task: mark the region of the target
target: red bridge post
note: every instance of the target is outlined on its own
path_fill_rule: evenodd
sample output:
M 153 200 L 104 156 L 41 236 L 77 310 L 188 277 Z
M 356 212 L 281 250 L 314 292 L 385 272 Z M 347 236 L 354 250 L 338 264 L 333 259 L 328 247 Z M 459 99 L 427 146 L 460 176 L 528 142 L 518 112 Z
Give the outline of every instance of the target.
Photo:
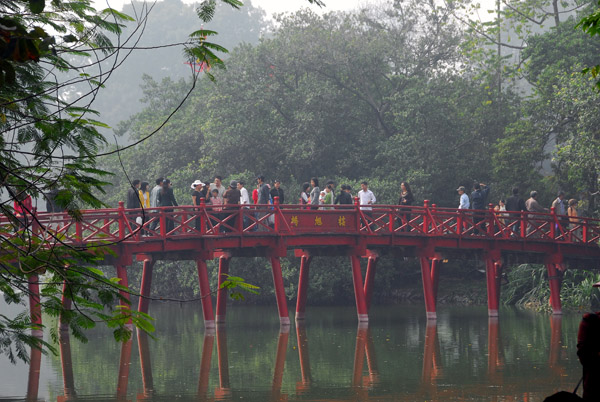
M 229 274 L 229 264 L 231 257 L 230 253 L 219 256 L 218 288 L 217 293 L 216 322 L 217 323 L 224 323 L 226 319 L 227 289 L 222 288 L 223 281 L 226 281 Z
M 420 257 L 422 277 L 427 318 L 433 320 L 437 319 L 436 307 L 439 278 L 439 266 L 438 266 L 440 258 L 436 253 L 428 253 L 427 251 Z
M 500 252 L 496 250 L 485 252 L 486 274 L 488 306 L 488 317 L 497 317 L 498 315 L 500 295 L 500 288 L 502 268 L 502 261 Z
M 271 394 L 271 400 L 278 401 L 283 400 L 281 393 L 286 356 L 290 329 L 288 325 L 280 328 L 278 339 L 276 355 L 276 360 L 274 370 Z
M 147 314 L 149 307 L 151 288 L 153 269 L 155 262 L 151 257 L 144 259 L 143 263 L 143 267 L 141 283 L 140 288 L 140 296 L 138 304 L 138 311 L 142 312 Z
M 301 382 L 296 384 L 296 391 L 298 395 L 302 394 L 310 388 L 310 384 L 312 380 L 311 375 L 309 356 L 308 343 L 306 328 L 303 323 L 299 323 L 296 326 L 298 353 L 300 365 L 301 375 Z
M 372 298 L 376 269 L 379 256 L 377 252 L 369 251 L 368 258 L 367 269 L 366 273 L 365 278 L 364 288 L 365 300 L 367 311 L 369 310 Z
M 42 313 L 41 304 L 39 284 L 39 278 L 37 274 L 29 275 L 28 282 L 29 298 L 31 323 L 33 324 L 32 335 L 36 337 L 43 337 Z
M 271 257 L 272 272 L 279 315 L 280 319 L 280 325 L 285 326 L 289 326 L 290 322 L 287 304 L 287 300 L 284 287 L 281 268 L 280 261 L 279 257 Z
M 148 341 L 148 334 L 142 331 L 137 331 L 137 337 L 141 371 L 143 388 L 143 392 L 142 396 L 145 398 L 151 398 L 154 392 L 153 376 L 152 375 L 151 358 Z M 138 393 L 138 399 L 140 396 Z
M 218 326 L 216 331 L 217 339 L 218 366 L 219 376 L 219 386 L 215 389 L 214 393 L 217 400 L 220 400 L 231 395 L 228 358 L 227 339 L 226 327 Z
M 203 316 L 204 320 L 205 328 L 214 328 L 215 324 L 215 319 L 213 311 L 212 301 L 206 263 L 205 259 L 197 259 L 197 267 L 199 284 L 201 301 L 203 310 Z
M 128 285 L 127 270 L 126 266 L 122 264 L 118 264 L 116 267 L 117 271 L 117 275 L 120 280 L 118 284 L 124 287 L 128 289 Z M 130 295 L 128 291 L 124 290 L 119 290 L 120 295 L 125 299 L 130 302 Z M 132 323 L 131 319 L 130 319 L 127 325 L 132 327 Z M 121 304 L 120 301 L 119 304 Z
M 551 295 L 550 296 L 550 301 L 553 315 L 558 315 L 562 314 L 560 294 L 562 278 L 562 255 L 558 254 L 554 254 L 547 257 L 546 264 Z
M 362 277 L 360 262 L 360 257 L 357 255 L 351 255 L 352 273 L 355 296 L 357 311 L 358 319 L 359 323 L 368 323 L 368 311 L 364 291 L 364 287 Z
M 62 304 L 64 310 L 71 310 L 72 305 L 72 301 L 71 298 L 66 295 L 68 290 L 67 283 L 65 280 L 63 283 L 62 294 L 61 298 Z M 69 325 L 66 321 L 62 313 L 61 314 L 59 318 L 59 330 L 62 331 L 68 331 L 69 327 Z
M 306 306 L 307 294 L 309 283 L 309 274 L 310 264 L 312 260 L 312 256 L 306 252 L 302 252 L 300 270 L 299 274 L 298 289 L 296 309 L 295 320 L 297 321 L 301 321 L 305 319 L 305 312 Z

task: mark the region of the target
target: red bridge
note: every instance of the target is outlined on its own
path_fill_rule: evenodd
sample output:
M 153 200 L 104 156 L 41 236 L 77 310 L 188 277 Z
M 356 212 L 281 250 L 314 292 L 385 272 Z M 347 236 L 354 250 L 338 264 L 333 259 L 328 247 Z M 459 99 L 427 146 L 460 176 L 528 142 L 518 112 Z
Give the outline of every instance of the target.
M 547 266 L 553 314 L 561 314 L 560 290 L 562 273 L 568 268 L 600 269 L 600 219 L 577 218 L 577 222 L 570 222 L 568 217 L 550 213 L 508 212 L 480 211 L 439 208 L 425 200 L 424 206 L 375 205 L 370 211 L 358 205 L 325 207 L 317 210 L 298 205 L 280 205 L 276 199 L 274 205 L 233 206 L 222 208 L 207 205 L 126 210 L 121 202 L 119 209 L 83 210 L 81 220 L 75 221 L 66 214 L 37 214 L 36 231 L 51 243 L 61 242 L 84 249 L 89 246 L 102 244 L 114 251 L 115 257 L 107 257 L 106 263 L 115 265 L 122 284 L 127 285 L 127 268 L 136 259 L 144 262 L 139 303 L 139 310 L 147 313 L 153 266 L 156 260 L 196 260 L 205 324 L 207 328 L 225 320 L 227 293 L 221 286 L 229 271 L 229 260 L 234 257 L 265 257 L 270 259 L 281 325 L 290 323 L 279 259 L 292 250 L 301 260 L 295 318 L 302 321 L 305 316 L 309 266 L 314 256 L 350 256 L 358 321 L 367 322 L 378 258 L 385 256 L 397 258 L 411 257 L 420 259 L 427 317 L 436 319 L 436 304 L 439 282 L 439 263 L 449 259 L 479 259 L 485 261 L 487 278 L 488 310 L 490 316 L 498 316 L 501 277 L 503 266 L 520 263 L 543 263 Z M 213 311 L 206 261 L 219 257 L 219 288 L 217 292 L 216 318 Z M 30 279 L 32 294 L 32 315 L 40 325 L 41 315 L 35 314 L 34 309 L 39 309 L 37 276 Z M 368 259 L 366 274 L 363 281 L 360 258 Z

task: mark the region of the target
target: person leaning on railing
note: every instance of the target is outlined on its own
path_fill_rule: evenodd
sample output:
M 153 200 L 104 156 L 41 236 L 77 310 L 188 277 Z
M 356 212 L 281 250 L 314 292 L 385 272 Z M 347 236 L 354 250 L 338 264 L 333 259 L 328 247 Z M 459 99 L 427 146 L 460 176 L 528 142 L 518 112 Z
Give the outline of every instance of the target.
M 577 203 L 578 205 L 577 199 L 570 199 L 568 202 L 567 214 L 569 218 L 569 227 L 572 232 L 577 236 L 581 236 L 581 228 L 576 229 L 580 222 L 580 218 L 578 218 Z

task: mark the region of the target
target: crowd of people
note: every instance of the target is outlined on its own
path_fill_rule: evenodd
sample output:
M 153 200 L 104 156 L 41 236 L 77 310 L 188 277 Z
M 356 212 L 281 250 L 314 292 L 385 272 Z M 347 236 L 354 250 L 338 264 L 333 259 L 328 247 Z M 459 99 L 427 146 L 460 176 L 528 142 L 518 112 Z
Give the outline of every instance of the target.
M 221 176 L 215 176 L 213 180 L 202 181 L 197 179 L 191 185 L 191 204 L 198 206 L 202 203 L 213 206 L 214 211 L 225 211 L 233 205 L 265 204 L 272 204 L 277 197 L 280 204 L 286 204 L 286 195 L 279 180 L 274 180 L 272 186 L 266 182 L 263 175 L 256 177 L 256 185 L 250 194 L 243 180 L 231 180 L 228 186 L 223 185 Z M 312 209 L 330 209 L 332 205 L 352 205 L 355 199 L 350 185 L 343 184 L 340 191 L 336 193 L 336 184 L 329 180 L 321 190 L 317 176 L 302 185 L 298 199 L 298 203 Z M 148 182 L 134 180 L 127 194 L 127 208 L 146 208 L 178 206 L 170 180 L 162 177 L 155 180 L 155 185 L 151 190 Z M 519 190 L 516 186 L 512 191 L 512 195 L 505 199 L 501 197 L 494 206 L 494 210 L 503 222 L 511 216 L 510 212 L 550 212 L 544 207 L 537 201 L 537 191 L 531 191 L 529 199 L 525 200 L 519 195 Z M 475 182 L 469 197 L 464 186 L 458 187 L 459 200 L 458 209 L 468 209 L 478 211 L 487 210 L 490 187 L 483 183 Z M 564 192 L 560 191 L 551 206 L 560 218 L 561 224 L 574 226 L 578 224 L 577 200 L 573 199 L 567 200 Z M 369 214 L 376 199 L 367 182 L 363 181 L 356 197 L 361 209 Z M 405 206 L 413 205 L 415 198 L 408 182 L 401 182 L 398 205 Z M 485 213 L 473 212 L 474 234 L 486 230 Z M 520 233 L 520 222 L 514 221 L 512 226 L 515 233 Z M 407 211 L 405 221 L 410 219 L 410 215 Z

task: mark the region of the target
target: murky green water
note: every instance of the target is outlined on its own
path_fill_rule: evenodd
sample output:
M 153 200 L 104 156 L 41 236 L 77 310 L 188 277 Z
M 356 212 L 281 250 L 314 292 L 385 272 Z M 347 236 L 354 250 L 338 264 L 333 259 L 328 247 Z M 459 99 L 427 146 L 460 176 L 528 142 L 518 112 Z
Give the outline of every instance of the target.
M 123 345 L 115 343 L 108 331 L 98 330 L 91 333 L 87 345 L 67 337 L 60 345 L 61 356 L 42 357 L 38 374 L 36 367 L 20 364 L 13 366 L 4 357 L 0 358 L 0 399 L 20 399 L 58 401 L 74 399 L 95 400 L 224 400 L 257 401 L 280 400 L 303 401 L 321 400 L 334 401 L 542 401 L 544 397 L 559 390 L 575 388 L 581 372 L 576 355 L 576 336 L 580 315 L 573 314 L 553 319 L 546 315 L 504 309 L 498 322 L 488 320 L 486 307 L 439 308 L 437 325 L 427 322 L 422 306 L 374 306 L 369 328 L 357 328 L 355 310 L 350 307 L 321 308 L 309 307 L 305 327 L 292 325 L 288 332 L 280 332 L 276 307 L 234 306 L 228 310 L 227 327 L 210 333 L 204 330 L 200 305 L 153 304 L 150 313 L 157 318 L 157 340 L 134 336 L 133 341 Z

